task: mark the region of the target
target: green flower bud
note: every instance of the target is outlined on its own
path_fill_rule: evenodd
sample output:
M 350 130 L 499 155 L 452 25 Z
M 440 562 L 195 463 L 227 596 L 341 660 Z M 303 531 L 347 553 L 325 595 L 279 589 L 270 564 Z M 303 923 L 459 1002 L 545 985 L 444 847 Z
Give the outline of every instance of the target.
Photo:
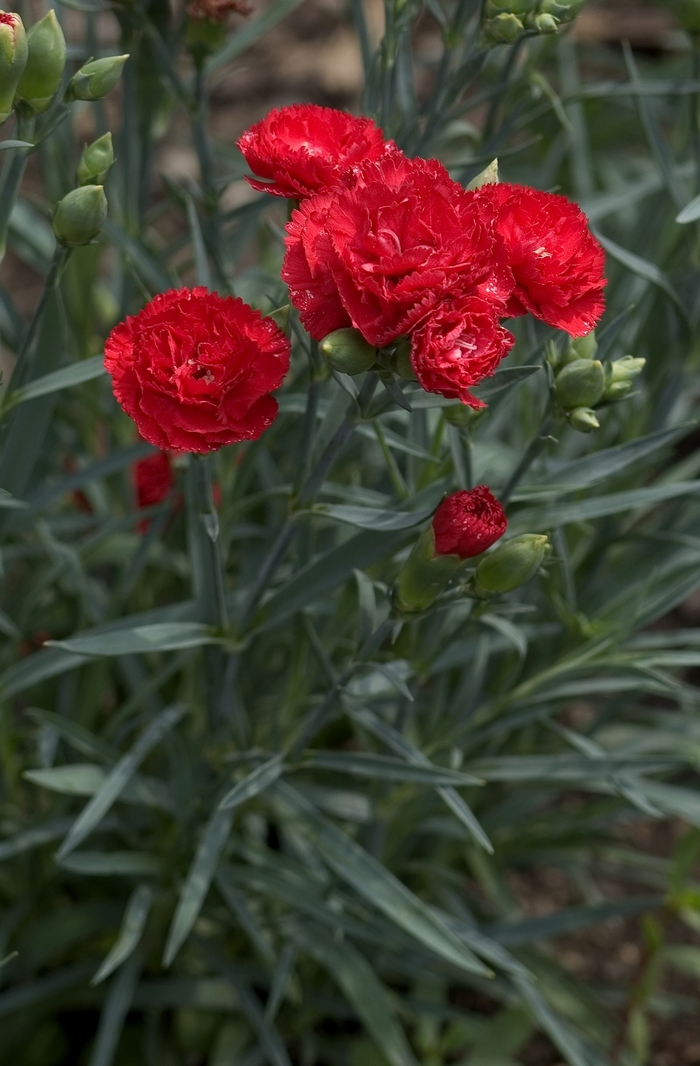
M 490 594 L 500 594 L 512 591 L 530 580 L 538 570 L 550 548 L 547 535 L 523 534 L 499 545 L 480 562 L 476 572 L 476 591 L 478 595 Z
M 541 34 L 551 34 L 556 33 L 559 27 L 559 21 L 550 14 L 545 13 L 537 15 L 532 18 L 531 23 L 534 29 Z
M 546 14 L 552 16 L 560 23 L 565 23 L 573 21 L 579 13 L 584 5 L 585 0 L 541 0 L 538 9 L 539 14 Z
M 513 43 L 524 33 L 524 24 L 518 16 L 509 12 L 500 14 L 484 23 L 484 37 L 487 42 L 495 44 L 502 43 Z
M 60 86 L 66 61 L 66 44 L 63 32 L 54 11 L 52 10 L 31 28 L 27 35 L 28 59 L 17 89 L 17 97 L 24 102 L 32 113 L 37 114 L 47 109 Z
M 435 536 L 432 525 L 420 535 L 414 546 L 408 559 L 399 573 L 397 580 L 397 607 L 407 611 L 419 611 L 428 608 L 446 587 L 462 563 L 461 559 L 455 554 L 435 555 Z
M 572 427 L 578 431 L 587 433 L 599 428 L 600 424 L 594 411 L 587 407 L 580 406 L 566 412 L 566 417 Z
M 19 15 L 13 12 L 0 11 L 0 124 L 7 120 L 12 111 L 16 89 L 26 65 L 28 54 L 27 40 L 23 24 Z
M 585 336 L 580 338 L 571 339 L 570 346 L 574 358 L 583 359 L 594 359 L 597 351 L 598 345 L 594 330 Z
M 87 244 L 99 234 L 107 215 L 107 200 L 102 185 L 85 185 L 68 193 L 58 204 L 53 219 L 53 228 L 58 241 L 69 246 L 78 246 Z
M 111 132 L 108 132 L 89 145 L 85 146 L 77 167 L 77 178 L 80 185 L 97 184 L 103 183 L 109 170 L 114 162 L 114 153 Z
M 78 70 L 71 80 L 66 96 L 67 101 L 77 99 L 92 101 L 102 99 L 115 87 L 120 78 L 122 69 L 128 58 L 128 55 L 114 56 L 96 60 L 91 60 Z
M 577 359 L 564 367 L 557 375 L 555 382 L 555 391 L 557 400 L 564 409 L 592 406 L 601 399 L 605 386 L 605 369 L 599 360 Z
M 376 361 L 376 349 L 367 342 L 358 331 L 353 328 L 349 327 L 337 330 L 327 335 L 320 343 L 321 352 L 331 368 L 339 372 L 351 375 L 359 374 L 370 369 Z
M 643 370 L 646 360 L 642 358 L 635 358 L 631 356 L 626 356 L 606 366 L 606 385 L 603 397 L 605 401 L 612 402 L 623 398 L 632 390 L 632 382 Z
M 406 337 L 400 340 L 396 346 L 393 356 L 392 361 L 395 372 L 403 379 L 411 381 L 416 381 L 417 377 L 414 370 L 410 356 L 411 344 L 410 339 Z

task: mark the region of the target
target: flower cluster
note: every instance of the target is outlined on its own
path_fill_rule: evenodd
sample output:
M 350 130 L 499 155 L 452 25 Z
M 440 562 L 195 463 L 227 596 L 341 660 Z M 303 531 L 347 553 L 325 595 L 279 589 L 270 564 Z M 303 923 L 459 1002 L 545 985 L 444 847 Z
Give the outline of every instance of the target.
M 384 349 L 409 336 L 413 371 L 423 388 L 476 407 L 483 405 L 469 390 L 494 371 L 514 342 L 501 320 L 528 313 L 577 337 L 592 330 L 603 312 L 604 254 L 580 209 L 564 197 L 510 184 L 487 185 L 470 192 L 459 186 L 437 160 L 409 159 L 367 120 L 307 104 L 275 111 L 244 134 L 238 143 L 252 170 L 269 184 L 249 178 L 254 187 L 301 200 L 288 225 L 282 276 L 309 335 L 319 341 L 335 330 L 352 326 L 372 346 Z

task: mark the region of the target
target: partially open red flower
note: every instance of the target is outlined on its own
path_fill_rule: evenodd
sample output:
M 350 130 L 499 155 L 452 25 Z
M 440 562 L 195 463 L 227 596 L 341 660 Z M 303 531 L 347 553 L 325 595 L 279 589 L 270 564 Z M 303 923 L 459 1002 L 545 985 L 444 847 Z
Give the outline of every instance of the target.
M 502 507 L 484 484 L 470 490 L 461 490 L 445 498 L 436 510 L 432 524 L 435 537 L 435 550 L 438 555 L 455 554 L 464 559 L 478 555 L 485 551 L 506 533 L 507 520 Z
M 270 393 L 280 386 L 289 366 L 291 344 L 273 320 L 238 299 L 222 297 L 203 288 L 172 290 L 157 296 L 138 314 L 114 328 L 105 345 L 105 367 L 112 376 L 115 397 L 136 424 L 143 438 L 161 449 L 205 453 L 241 440 L 258 438 L 274 421 L 279 407 Z
M 456 399 L 474 408 L 484 407 L 484 403 L 469 392 L 471 388 L 493 373 L 502 359 L 514 344 L 514 337 L 499 324 L 499 313 L 503 310 L 480 297 L 473 296 L 460 301 L 447 301 L 436 308 L 422 326 L 413 333 L 411 340 L 411 362 L 419 383 L 425 391 Z
M 562 329 L 576 337 L 588 334 L 601 318 L 605 305 L 603 293 L 605 257 L 603 248 L 591 233 L 586 216 L 579 208 L 564 197 L 523 186 L 501 183 L 483 186 L 475 195 L 481 203 L 496 207 L 498 214 L 497 228 L 506 245 L 509 261 L 515 280 L 515 288 L 508 305 L 508 315 L 515 316 L 529 312 L 554 327 Z
M 479 295 L 503 308 L 514 286 L 502 242 L 495 233 L 495 210 L 458 185 L 439 162 L 396 155 L 355 167 L 336 188 L 302 203 L 287 227 L 287 251 L 281 276 L 289 285 L 291 298 L 312 338 L 320 340 L 330 331 L 349 324 L 358 329 L 370 344 L 382 347 L 419 326 L 443 299 Z
M 301 104 L 273 110 L 262 120 L 245 131 L 238 141 L 238 145 L 252 171 L 265 181 L 246 178 L 253 188 L 283 197 L 301 199 L 334 185 L 349 168 L 364 160 L 378 159 L 386 154 L 400 154 L 394 143 L 385 141 L 381 130 L 368 118 L 359 118 L 342 111 L 313 104 Z
M 251 15 L 252 7 L 246 0 L 190 0 L 186 9 L 188 17 L 198 20 L 207 20 L 217 23 L 225 22 L 229 14 L 233 12 L 245 16 Z

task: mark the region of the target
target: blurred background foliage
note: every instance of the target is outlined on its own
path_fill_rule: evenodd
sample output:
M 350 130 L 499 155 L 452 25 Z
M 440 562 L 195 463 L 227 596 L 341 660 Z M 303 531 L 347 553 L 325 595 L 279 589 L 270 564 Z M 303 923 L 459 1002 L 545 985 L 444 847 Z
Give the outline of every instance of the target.
M 72 104 L 36 150 L 6 149 L 0 201 L 10 232 L 0 275 L 0 333 L 6 382 L 43 292 L 43 313 L 20 394 L 2 408 L 0 471 L 2 546 L 0 700 L 0 1063 L 16 1066 L 449 1066 L 669 1066 L 700 1061 L 699 719 L 700 455 L 695 413 L 700 387 L 700 58 L 695 2 L 589 4 L 568 33 L 537 34 L 523 16 L 536 6 L 515 0 L 481 9 L 473 0 L 278 0 L 232 16 L 215 49 L 195 48 L 184 11 L 161 0 L 66 0 L 55 9 L 69 40 L 65 82 L 89 57 L 129 53 L 120 87 L 102 101 Z M 151 452 L 116 405 L 98 359 L 108 329 L 158 291 L 196 282 L 241 296 L 267 312 L 287 303 L 279 275 L 286 207 L 248 189 L 235 137 L 271 106 L 304 99 L 371 113 L 408 153 L 438 156 L 465 185 L 498 155 L 503 179 L 565 192 L 582 204 L 608 252 L 608 310 L 598 333 L 600 357 L 647 359 L 632 397 L 600 413 L 601 429 L 589 436 L 548 422 L 547 330 L 529 319 L 516 322 L 518 343 L 500 375 L 480 389 L 489 410 L 476 418 L 437 397 L 381 390 L 360 409 L 353 380 L 327 372 L 292 315 L 293 362 L 276 424 L 256 443 L 223 449 L 212 463 L 231 629 L 224 645 L 211 644 L 201 530 L 187 528 L 187 459 L 175 459 L 177 483 L 167 499 L 137 514 L 133 463 Z M 431 510 L 445 492 L 484 481 L 501 490 L 527 455 L 509 510 L 510 530 L 550 532 L 554 548 L 543 573 L 523 589 L 481 607 L 453 592 L 403 628 L 390 616 L 390 586 L 417 533 L 411 513 Z M 74 251 L 57 289 L 45 289 L 55 251 L 50 213 L 72 187 L 83 145 L 111 130 L 117 159 L 106 183 L 110 214 L 98 243 Z M 355 432 L 305 512 L 285 525 L 289 501 L 342 423 Z M 494 44 L 487 22 L 508 11 L 525 27 L 514 43 Z M 8 193 L 12 167 L 25 151 L 28 164 L 18 199 Z M 20 10 L 28 26 L 45 12 L 27 3 Z

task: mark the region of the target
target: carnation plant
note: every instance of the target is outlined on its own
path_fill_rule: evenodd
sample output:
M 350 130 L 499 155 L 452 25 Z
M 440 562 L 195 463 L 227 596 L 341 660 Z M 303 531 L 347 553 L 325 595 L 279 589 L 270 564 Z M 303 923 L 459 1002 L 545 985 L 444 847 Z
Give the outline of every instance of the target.
M 112 3 L 120 47 L 105 55 L 98 44 L 103 9 L 67 0 L 84 35 L 65 46 L 63 7 L 32 24 L 0 12 L 0 119 L 6 121 L 0 199 L 0 248 L 43 276 L 43 289 L 28 319 L 19 312 L 10 273 L 0 295 L 3 378 L 0 471 L 2 541 L 0 1062 L 21 1066 L 258 1066 L 511 1066 L 518 1063 L 641 1066 L 649 1061 L 660 1013 L 681 1020 L 690 1003 L 664 986 L 667 973 L 700 973 L 700 895 L 692 874 L 700 848 L 696 709 L 700 638 L 680 609 L 700 584 L 696 406 L 700 192 L 696 11 L 677 4 L 689 49 L 657 76 L 603 53 L 599 81 L 566 34 L 581 5 L 560 0 L 385 2 L 385 35 L 374 44 L 359 3 L 350 6 L 367 79 L 358 114 L 304 103 L 273 110 L 240 132 L 238 147 L 211 139 L 208 106 L 218 75 L 299 4 L 281 0 L 259 11 L 225 0 L 194 0 L 183 13 L 158 2 Z M 555 939 L 611 919 L 640 917 L 645 937 L 638 963 L 623 981 L 588 980 L 565 965 Z M 159 178 L 153 159 L 172 121 L 188 121 L 200 179 Z M 542 869 L 557 870 L 567 895 L 530 914 L 520 886 L 542 886 Z M 658 823 L 665 845 L 653 856 L 639 842 Z M 438 61 L 425 59 L 425 27 L 443 43 Z

